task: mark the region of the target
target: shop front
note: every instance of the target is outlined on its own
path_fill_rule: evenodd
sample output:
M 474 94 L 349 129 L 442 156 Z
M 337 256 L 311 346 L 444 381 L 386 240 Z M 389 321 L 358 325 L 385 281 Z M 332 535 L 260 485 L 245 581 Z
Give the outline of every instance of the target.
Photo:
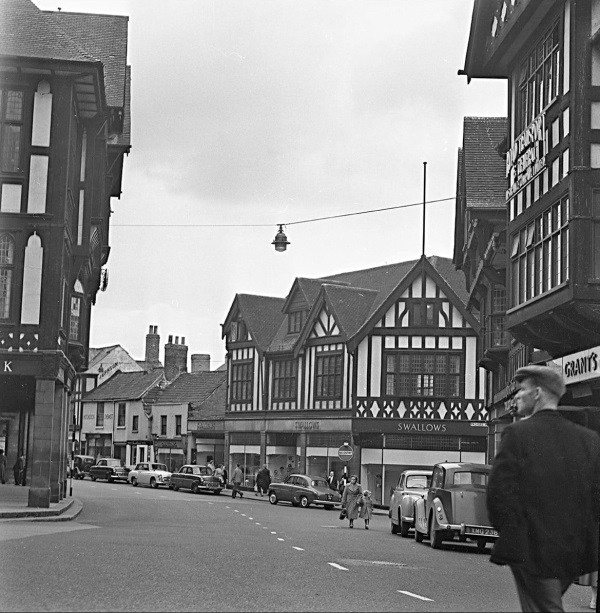
M 190 438 L 189 448 L 190 448 L 189 462 L 193 462 L 199 465 L 205 465 L 212 460 L 217 467 L 221 463 L 225 464 L 223 422 L 222 420 L 192 420 L 188 419 L 187 425 Z
M 229 474 L 239 463 L 244 475 L 244 486 L 253 489 L 258 471 L 266 464 L 271 474 L 271 479 L 276 482 L 283 482 L 291 473 L 302 473 L 325 477 L 333 470 L 339 479 L 344 468 L 348 463 L 341 460 L 338 455 L 338 449 L 345 442 L 351 441 L 350 419 L 320 419 L 305 420 L 275 418 L 255 420 L 233 420 L 226 422 L 225 445 L 228 449 L 229 463 Z
M 361 418 L 353 421 L 354 438 L 360 445 L 360 481 L 364 488 L 371 491 L 375 504 L 389 506 L 390 499 L 402 471 L 415 468 L 430 468 L 437 462 L 468 462 L 485 463 L 488 428 L 486 422 L 465 421 L 376 419 Z
M 179 439 L 157 439 L 154 444 L 155 456 L 155 462 L 166 464 L 168 472 L 177 472 L 186 462 L 186 456 L 184 450 L 183 441 Z

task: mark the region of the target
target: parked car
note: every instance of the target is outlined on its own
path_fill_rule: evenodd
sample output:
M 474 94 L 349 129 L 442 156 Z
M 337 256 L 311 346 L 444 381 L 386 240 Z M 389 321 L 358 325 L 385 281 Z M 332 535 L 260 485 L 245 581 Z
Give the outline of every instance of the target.
M 169 488 L 176 491 L 179 489 L 189 489 L 195 494 L 201 491 L 209 491 L 219 495 L 223 486 L 220 479 L 214 476 L 211 468 L 207 466 L 197 465 L 183 465 L 179 471 L 171 474 Z
M 127 481 L 135 487 L 139 484 L 146 485 L 157 488 L 161 485 L 170 486 L 171 472 L 167 468 L 165 464 L 159 463 L 143 462 L 136 465 L 128 474 Z
M 120 480 L 127 481 L 128 474 L 130 470 L 129 468 L 123 465 L 122 460 L 111 458 L 102 458 L 94 465 L 89 468 L 89 474 L 92 481 L 96 481 L 96 479 L 102 479 L 106 480 L 110 483 L 116 480 Z
M 420 543 L 427 534 L 432 548 L 440 548 L 443 542 L 457 539 L 463 542 L 470 540 L 476 542 L 479 551 L 484 552 L 487 542 L 495 542 L 499 533 L 490 525 L 486 505 L 486 493 L 489 474 L 491 469 L 490 465 L 470 463 L 439 463 L 434 466 L 431 483 L 425 497 L 415 502 L 415 540 Z
M 410 528 L 414 528 L 414 505 L 417 500 L 424 497 L 430 485 L 431 481 L 432 470 L 409 469 L 402 472 L 399 479 L 390 501 L 389 512 L 389 516 L 391 520 L 391 532 L 394 534 L 400 533 L 403 537 L 408 537 Z
M 268 494 L 270 503 L 274 505 L 281 501 L 289 502 L 294 506 L 309 507 L 311 504 L 323 506 L 327 511 L 333 509 L 335 505 L 341 503 L 341 496 L 338 491 L 331 490 L 326 480 L 321 477 L 299 474 L 292 474 L 287 477 L 283 483 L 271 483 Z
M 95 460 L 93 456 L 79 455 L 75 455 L 73 463 L 74 464 L 73 477 L 79 479 L 84 479 L 86 473 L 88 473 L 91 466 L 95 464 Z M 70 458 L 67 467 L 67 477 L 70 478 L 71 476 L 71 471 Z

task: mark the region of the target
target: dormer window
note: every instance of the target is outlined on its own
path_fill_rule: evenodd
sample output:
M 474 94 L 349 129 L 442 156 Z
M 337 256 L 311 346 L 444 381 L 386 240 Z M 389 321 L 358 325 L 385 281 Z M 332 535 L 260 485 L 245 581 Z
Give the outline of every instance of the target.
M 239 342 L 247 340 L 247 330 L 245 324 L 242 320 L 238 320 L 231 323 L 229 338 L 230 342 Z
M 299 333 L 301 330 L 303 325 L 305 312 L 303 311 L 296 311 L 288 314 L 288 333 Z

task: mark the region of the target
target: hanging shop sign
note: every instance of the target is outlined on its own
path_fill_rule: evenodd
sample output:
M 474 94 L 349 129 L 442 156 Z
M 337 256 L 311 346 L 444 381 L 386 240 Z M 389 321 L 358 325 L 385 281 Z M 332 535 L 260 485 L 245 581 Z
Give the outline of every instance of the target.
M 535 118 L 515 140 L 506 155 L 506 174 L 508 185 L 506 196 L 507 201 L 520 191 L 546 168 L 546 156 L 548 148 L 545 120 L 545 115 L 542 113 Z
M 553 364 L 562 369 L 564 376 L 566 385 L 600 378 L 600 345 L 592 348 L 553 360 Z

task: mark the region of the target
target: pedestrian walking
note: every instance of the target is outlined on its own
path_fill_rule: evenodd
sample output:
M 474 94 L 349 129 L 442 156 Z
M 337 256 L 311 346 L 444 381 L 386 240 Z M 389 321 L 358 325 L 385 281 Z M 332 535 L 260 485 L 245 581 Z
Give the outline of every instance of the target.
M 497 564 L 510 566 L 516 585 L 522 611 L 563 611 L 562 597 L 575 577 L 598 570 L 598 518 L 600 511 L 600 438 L 595 432 L 571 422 L 558 413 L 558 403 L 566 390 L 562 372 L 546 366 L 531 365 L 517 369 L 516 415 L 527 418 L 508 425 L 503 431 L 499 451 L 494 460 L 488 483 L 487 500 L 490 521 L 500 534 L 492 550 L 491 561 Z M 556 505 L 556 492 L 560 492 L 561 503 Z
M 256 496 L 260 495 L 261 497 L 268 494 L 269 487 L 271 483 L 271 475 L 267 465 L 265 464 L 262 469 L 258 472 L 257 477 L 257 487 Z
M 25 485 L 25 481 L 24 477 L 25 471 L 25 455 L 19 455 L 13 467 L 13 472 L 15 485 Z
M 335 472 L 332 470 L 327 478 L 328 485 L 330 489 L 334 491 L 338 491 L 339 486 L 339 482 L 335 476 Z
M 362 498 L 362 489 L 358 482 L 357 476 L 352 475 L 349 483 L 345 486 L 342 497 L 342 506 L 346 511 L 346 516 L 349 521 L 349 527 L 354 528 L 354 520 L 358 518 L 359 510 L 359 503 Z
M 233 485 L 232 498 L 236 498 L 236 494 L 239 494 L 240 498 L 243 498 L 243 492 L 239 489 L 241 484 L 243 481 L 243 473 L 240 467 L 240 464 L 237 464 L 232 474 L 232 483 Z
M 223 464 L 219 464 L 216 468 L 213 473 L 214 476 L 220 480 L 221 485 L 224 485 L 223 480 Z
M 5 450 L 0 448 L 0 482 L 3 484 L 7 483 L 6 482 L 6 467 L 7 461 L 6 456 L 4 451 Z
M 345 466 L 341 477 L 339 481 L 338 489 L 339 493 L 343 495 L 344 490 L 345 488 L 348 484 L 350 479 L 349 479 L 346 467 Z
M 373 502 L 371 492 L 368 490 L 364 490 L 362 497 L 362 502 L 360 505 L 359 517 L 365 521 L 365 529 L 369 530 L 369 523 L 372 516 L 373 510 Z
M 222 476 L 224 487 L 226 488 L 228 484 L 228 471 L 226 467 L 222 464 Z

